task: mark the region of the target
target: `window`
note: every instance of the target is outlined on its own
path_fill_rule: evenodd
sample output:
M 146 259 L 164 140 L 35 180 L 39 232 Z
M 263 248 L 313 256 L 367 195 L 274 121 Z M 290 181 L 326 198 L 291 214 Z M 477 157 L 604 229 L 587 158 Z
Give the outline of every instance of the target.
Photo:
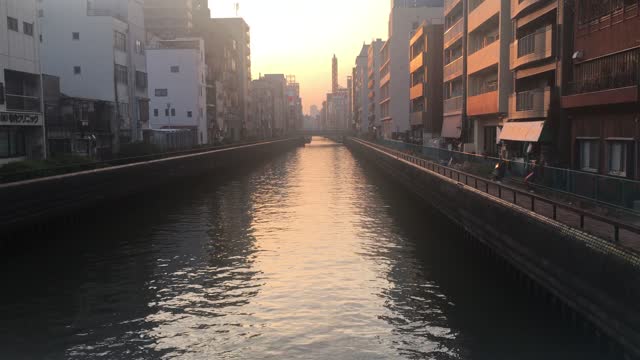
M 170 69 L 171 73 L 179 73 L 180 71 L 180 67 L 178 66 L 171 66 Z
M 0 158 L 6 158 L 22 156 L 26 156 L 25 140 L 25 136 L 23 130 L 19 128 L 0 128 Z
M 608 144 L 608 170 L 609 174 L 617 176 L 627 176 L 627 165 L 628 143 L 621 141 L 609 141 Z
M 80 36 L 79 32 L 72 32 L 72 40 L 80 40 Z
M 136 85 L 137 89 L 142 90 L 143 90 L 147 89 L 148 83 L 148 77 L 146 73 L 140 71 L 136 71 Z
M 168 118 L 169 114 L 169 109 L 165 109 L 165 116 L 167 116 Z
M 126 36 L 127 35 L 118 31 L 114 31 L 114 45 L 115 49 L 125 52 L 127 51 Z
M 34 24 L 32 23 L 23 22 L 23 30 L 24 34 L 31 36 L 35 35 L 34 34 Z
M 578 144 L 579 144 L 579 163 L 580 169 L 586 171 L 597 172 L 599 168 L 599 145 L 597 140 L 580 140 Z
M 116 64 L 115 67 L 115 79 L 117 83 L 126 84 L 128 84 L 128 71 L 127 67 L 122 65 Z
M 188 111 L 187 113 L 187 117 L 190 118 L 194 117 L 193 116 L 193 115 L 192 111 Z
M 16 31 L 16 32 L 19 31 L 18 26 L 18 20 L 15 18 L 11 17 L 7 17 L 7 25 L 9 30 Z
M 175 108 L 172 108 L 171 111 L 171 116 L 176 116 L 176 112 Z
M 158 117 L 159 115 L 159 111 L 156 107 L 156 109 L 154 109 L 154 117 Z
M 168 95 L 168 89 L 155 89 L 155 96 L 158 97 L 167 97 Z
M 75 75 L 77 75 L 81 74 L 81 66 L 74 66 L 73 70 Z
M 143 44 L 140 40 L 136 40 L 135 45 L 135 49 L 136 53 L 140 54 L 144 54 L 144 48 Z
M 119 102 L 119 107 L 120 117 L 128 117 L 129 115 L 129 104 L 127 103 L 121 102 L 120 104 Z

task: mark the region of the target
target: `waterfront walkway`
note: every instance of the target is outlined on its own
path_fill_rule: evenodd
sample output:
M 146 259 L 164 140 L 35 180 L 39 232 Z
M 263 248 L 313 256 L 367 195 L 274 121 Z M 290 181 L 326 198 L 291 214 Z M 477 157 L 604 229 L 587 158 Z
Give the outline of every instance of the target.
M 481 176 L 467 173 L 453 166 L 445 166 L 418 156 L 377 144 L 357 139 L 359 141 L 394 155 L 417 166 L 425 168 L 463 184 L 547 218 L 557 221 L 571 228 L 581 230 L 615 244 L 619 249 L 640 253 L 640 227 L 638 223 L 639 219 L 635 214 L 594 202 L 590 202 L 565 194 L 557 193 L 544 189 L 533 190 L 528 186 L 516 180 L 507 180 L 502 183 L 493 181 Z

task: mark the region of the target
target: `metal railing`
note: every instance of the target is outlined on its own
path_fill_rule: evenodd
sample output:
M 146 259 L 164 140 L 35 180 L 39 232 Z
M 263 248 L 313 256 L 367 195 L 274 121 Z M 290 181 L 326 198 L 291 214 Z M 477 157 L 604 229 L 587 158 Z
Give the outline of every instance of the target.
M 398 158 L 458 182 L 461 185 L 470 187 L 538 214 L 588 232 L 594 232 L 592 224 L 587 225 L 587 220 L 606 225 L 609 229 L 604 236 L 600 230 L 599 236 L 618 242 L 621 238 L 621 230 L 628 232 L 633 240 L 640 241 L 640 227 L 588 211 L 522 190 L 515 187 L 496 182 L 480 176 L 474 175 L 466 171 L 456 169 L 425 158 L 416 154 L 410 154 L 404 151 L 357 139 L 352 139 L 364 145 L 377 149 Z M 568 224 L 568 220 L 574 217 L 578 220 L 574 223 Z
M 459 35 L 462 34 L 464 28 L 463 27 L 463 18 L 461 18 L 449 28 L 445 31 L 444 36 L 444 44 L 447 44 L 453 39 Z
M 447 99 L 444 100 L 444 109 L 443 113 L 447 114 L 448 113 L 460 111 L 462 110 L 463 98 L 462 96 L 456 96 L 458 97 L 454 97 Z
M 574 79 L 569 85 L 569 95 L 578 94 L 605 90 L 625 87 L 637 85 L 638 77 L 638 65 L 640 62 L 640 49 L 635 49 L 581 63 L 576 66 L 574 72 Z

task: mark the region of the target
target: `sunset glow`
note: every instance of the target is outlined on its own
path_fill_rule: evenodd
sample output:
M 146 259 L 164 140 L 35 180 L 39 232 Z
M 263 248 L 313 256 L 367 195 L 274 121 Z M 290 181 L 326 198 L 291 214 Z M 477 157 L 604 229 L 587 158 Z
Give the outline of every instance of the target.
M 335 52 L 339 60 L 340 84 L 346 87 L 346 78 L 350 73 L 362 42 L 370 42 L 372 38 L 386 38 L 389 9 L 389 0 L 324 0 L 320 2 L 312 0 L 245 0 L 240 2 L 239 15 L 245 19 L 251 28 L 252 66 L 252 78 L 258 78 L 260 73 L 274 73 L 295 74 L 300 83 L 305 114 L 311 105 L 321 105 L 324 97 L 331 87 L 331 58 Z M 235 0 L 215 0 L 210 3 L 213 17 L 235 17 Z

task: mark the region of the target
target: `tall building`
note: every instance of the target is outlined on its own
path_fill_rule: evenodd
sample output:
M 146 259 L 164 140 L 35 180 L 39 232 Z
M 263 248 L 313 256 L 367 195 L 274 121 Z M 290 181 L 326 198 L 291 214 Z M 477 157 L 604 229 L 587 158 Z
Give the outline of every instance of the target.
M 640 179 L 640 162 L 638 158 L 638 144 L 640 140 L 640 125 L 639 81 L 640 45 L 638 36 L 640 29 L 640 15 L 638 11 L 640 4 L 637 0 L 616 1 L 575 0 L 575 12 L 576 16 L 573 26 L 573 65 L 570 69 L 569 84 L 562 97 L 562 107 L 569 112 L 571 131 L 570 136 L 572 168 L 613 176 Z
M 171 39 L 179 37 L 183 37 L 191 35 L 194 29 L 194 7 L 193 0 L 144 0 L 144 11 L 145 23 L 147 31 L 164 39 Z
M 443 0 L 391 0 L 391 8 L 407 8 L 428 7 L 443 7 Z
M 367 133 L 369 129 L 369 102 L 368 95 L 369 91 L 368 86 L 369 78 L 368 73 L 369 51 L 370 45 L 364 44 L 363 45 L 360 52 L 356 59 L 356 65 L 353 71 L 353 81 L 352 104 L 353 118 L 356 131 L 361 134 Z
M 430 24 L 441 24 L 443 20 L 443 1 L 435 1 L 417 2 L 413 1 L 393 2 L 389 21 L 389 38 L 381 50 L 382 61 L 381 68 L 381 106 L 383 130 L 383 136 L 387 138 L 406 138 L 410 130 L 409 90 L 410 86 L 409 69 L 409 39 L 422 22 L 426 21 Z
M 63 128 L 58 132 L 48 132 L 53 141 L 71 141 L 73 146 L 96 148 L 89 151 L 101 156 L 118 151 L 119 144 L 142 140 L 142 129 L 148 127 L 148 104 L 145 41 L 146 36 L 142 0 L 98 0 L 90 1 L 59 0 L 39 2 L 40 21 L 42 30 L 42 40 L 40 44 L 43 73 L 57 77 L 60 81 L 60 89 L 66 103 L 62 114 L 83 125 L 77 130 Z
M 497 156 L 499 150 L 498 145 L 501 127 L 507 118 L 509 97 L 512 90 L 512 74 L 509 68 L 509 49 L 511 37 L 511 15 L 510 8 L 511 0 L 468 0 L 467 39 L 467 114 L 470 118 L 470 126 L 472 130 L 468 137 L 472 144 L 465 144 L 465 151 Z
M 368 99 L 368 130 L 370 134 L 380 137 L 382 133 L 381 92 L 381 73 L 380 73 L 382 62 L 381 51 L 385 43 L 380 38 L 372 41 L 368 49 L 367 60 L 367 87 L 368 91 L 367 95 Z
M 205 76 L 207 69 L 204 59 L 204 41 L 199 38 L 181 38 L 172 40 L 162 40 L 151 43 L 147 50 L 147 64 L 149 72 L 150 106 L 152 114 L 150 118 L 150 129 L 190 130 L 192 134 L 192 144 L 207 144 L 209 140 L 206 103 L 207 93 Z
M 251 113 L 257 127 L 257 135 L 261 138 L 267 138 L 273 136 L 276 115 L 275 111 L 276 101 L 276 95 L 278 91 L 273 85 L 273 84 L 263 77 L 252 81 L 251 86 Z
M 339 75 L 338 60 L 335 54 L 334 53 L 332 60 L 332 93 L 337 93 L 337 92 L 339 88 L 339 84 L 338 79 Z
M 443 96 L 444 100 L 443 107 L 443 126 L 441 134 L 444 143 L 452 149 L 461 150 L 462 138 L 471 133 L 466 116 L 467 66 L 467 12 L 468 0 L 445 0 L 444 4 L 445 20 L 445 31 L 443 39 L 444 43 Z M 472 143 L 473 139 L 467 138 L 466 142 Z
M 289 130 L 287 126 L 288 107 L 286 93 L 287 95 L 287 82 L 284 74 L 266 74 L 262 77 L 271 85 L 273 100 L 273 113 L 274 111 L 272 130 L 274 136 L 283 136 L 288 133 Z
M 568 74 L 571 60 L 571 36 L 572 32 L 570 18 L 571 10 L 567 9 L 568 2 L 556 0 L 546 0 L 535 3 L 512 3 L 511 16 L 514 30 L 510 56 L 510 67 L 514 74 L 513 90 L 509 98 L 508 121 L 504 123 L 500 136 L 504 149 L 503 155 L 511 159 L 538 160 L 552 161 L 557 165 L 567 166 L 571 151 L 568 140 L 569 130 L 567 119 L 560 105 L 564 81 L 562 76 Z
M 443 24 L 429 25 L 424 21 L 410 40 L 410 96 L 410 123 L 411 129 L 409 141 L 420 144 L 427 143 L 432 139 L 440 138 L 442 129 L 443 109 L 443 92 L 442 88 L 443 76 L 443 34 L 444 28 Z
M 300 84 L 296 81 L 296 77 L 293 75 L 288 75 L 286 79 L 287 79 L 286 91 L 288 112 L 287 117 L 287 127 L 289 131 L 293 131 L 302 129 L 303 116 L 302 105 L 302 100 L 300 96 Z
M 27 159 L 42 159 L 46 156 L 44 122 L 42 107 L 42 89 L 38 40 L 40 30 L 38 26 L 35 0 L 0 0 L 0 18 L 4 24 L 0 28 L 0 87 L 0 165 L 13 161 Z

